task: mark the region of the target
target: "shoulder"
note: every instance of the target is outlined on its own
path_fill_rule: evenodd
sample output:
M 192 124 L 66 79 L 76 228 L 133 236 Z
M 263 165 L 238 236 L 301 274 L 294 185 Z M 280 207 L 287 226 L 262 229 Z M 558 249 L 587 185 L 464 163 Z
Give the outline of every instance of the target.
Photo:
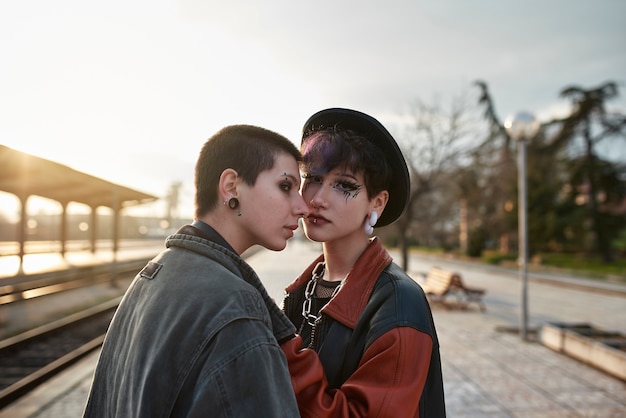
M 428 301 L 421 287 L 411 278 L 395 263 L 391 263 L 381 273 L 375 286 L 368 304 L 368 308 L 373 310 L 372 315 L 372 327 L 379 327 L 379 335 L 394 327 L 407 326 L 412 327 L 420 331 L 430 334 L 434 331 L 432 319 L 432 315 Z
M 185 307 L 184 311 L 193 315 L 202 316 L 206 320 L 225 315 L 235 316 L 250 316 L 265 320 L 268 316 L 267 310 L 261 294 L 253 285 L 246 280 L 247 276 L 253 274 L 242 268 L 228 257 L 218 257 L 221 253 L 217 251 L 214 257 L 208 256 L 212 249 L 207 249 L 202 253 L 181 249 L 176 247 L 167 251 L 165 255 L 154 260 L 160 264 L 159 272 L 149 279 L 143 280 L 143 287 L 153 295 L 160 295 L 158 304 L 162 307 L 169 306 L 180 310 L 181 306 Z
M 426 297 L 421 286 L 417 282 L 407 275 L 405 271 L 395 263 L 391 262 L 380 274 L 374 289 L 374 293 L 379 293 L 381 297 L 388 297 L 401 302 L 405 300 L 409 300 L 415 303 L 416 299 L 426 301 Z

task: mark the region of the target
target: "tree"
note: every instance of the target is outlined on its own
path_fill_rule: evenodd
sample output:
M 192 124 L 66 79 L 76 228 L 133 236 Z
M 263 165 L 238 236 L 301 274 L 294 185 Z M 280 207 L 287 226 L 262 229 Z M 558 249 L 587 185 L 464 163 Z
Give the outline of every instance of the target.
M 616 83 L 608 82 L 596 88 L 586 90 L 576 86 L 565 88 L 560 95 L 571 100 L 572 110 L 568 117 L 543 123 L 540 133 L 527 144 L 529 156 L 528 165 L 529 248 L 531 253 L 537 250 L 548 250 L 558 245 L 578 243 L 574 246 L 579 249 L 585 248 L 586 225 L 590 225 L 595 237 L 595 247 L 605 261 L 611 261 L 611 242 L 624 227 L 624 214 L 615 209 L 624 201 L 624 180 L 619 180 L 621 171 L 616 169 L 615 164 L 599 159 L 595 150 L 598 143 L 608 139 L 623 141 L 626 128 L 626 116 L 618 112 L 608 112 L 604 102 L 618 96 L 618 91 Z M 489 127 L 485 140 L 478 149 L 475 167 L 481 167 L 480 176 L 489 180 L 491 190 L 484 190 L 492 196 L 498 195 L 509 202 L 515 202 L 515 165 L 512 159 L 512 142 L 503 128 L 485 82 L 476 81 L 481 92 L 478 102 L 484 109 L 483 116 Z M 489 222 L 488 230 L 505 235 L 516 225 L 515 219 L 505 213 L 503 218 L 494 217 Z M 492 201 L 491 211 L 483 206 L 488 205 L 482 193 L 480 202 L 473 203 L 482 207 L 482 217 L 490 213 L 497 215 L 502 202 Z M 580 204 L 581 193 L 585 194 L 584 206 Z M 576 150 L 579 144 L 582 152 Z
M 460 98 L 454 99 L 449 110 L 443 110 L 439 104 L 428 105 L 418 101 L 411 113 L 413 123 L 406 142 L 399 144 L 404 151 L 412 181 L 412 186 L 407 212 L 396 223 L 403 268 L 408 269 L 408 244 L 415 243 L 449 247 L 454 230 L 461 230 L 457 236 L 462 249 L 477 257 L 488 245 L 509 253 L 511 237 L 517 237 L 517 165 L 515 159 L 515 142 L 507 135 L 485 81 L 475 81 L 478 90 L 478 109 L 483 117 L 474 119 L 472 110 Z M 600 142 L 611 140 L 623 145 L 626 129 L 626 114 L 606 109 L 605 102 L 618 96 L 617 84 L 610 82 L 589 90 L 575 86 L 564 89 L 561 94 L 572 102 L 570 116 L 542 123 L 540 131 L 527 145 L 527 158 L 529 252 L 546 251 L 588 251 L 591 233 L 594 248 L 607 262 L 612 259 L 612 243 L 626 228 L 624 209 L 626 202 L 626 166 L 600 158 L 597 148 Z
M 572 154 L 577 141 L 582 141 L 582 152 L 578 155 L 573 155 L 571 167 L 571 189 L 573 193 L 584 193 L 586 197 L 585 201 L 586 217 L 590 222 L 594 238 L 595 248 L 605 262 L 611 262 L 613 258 L 611 244 L 613 240 L 626 225 L 623 213 L 612 214 L 610 208 L 614 205 L 621 203 L 626 197 L 623 191 L 623 180 L 621 183 L 613 163 L 598 157 L 596 149 L 599 143 L 608 139 L 624 142 L 626 138 L 626 115 L 618 112 L 609 112 L 606 107 L 606 102 L 617 97 L 619 93 L 618 85 L 614 82 L 607 82 L 597 87 L 588 89 L 570 85 L 561 91 L 561 97 L 571 100 L 572 111 L 569 116 L 556 122 L 561 126 L 550 144 L 556 150 L 565 149 Z
M 492 243 L 503 253 L 511 253 L 511 238 L 517 236 L 518 226 L 518 180 L 517 165 L 514 157 L 515 141 L 510 138 L 496 112 L 487 84 L 483 80 L 475 82 L 480 91 L 478 103 L 483 109 L 483 118 L 489 127 L 482 143 L 475 152 L 473 166 L 477 170 L 483 190 L 478 193 L 473 192 L 474 199 L 470 203 L 481 220 L 481 227 L 475 231 L 485 237 L 483 241 Z M 546 143 L 545 126 L 542 126 L 538 134 L 526 144 L 529 157 L 527 161 L 528 203 L 528 225 L 529 229 L 528 240 L 530 254 L 547 249 L 552 241 L 555 228 L 555 207 L 561 186 L 559 171 L 559 166 L 555 164 L 553 155 L 546 151 Z M 473 239 L 474 245 L 472 256 L 480 255 L 477 241 Z
M 467 196 L 470 216 L 475 218 L 473 231 L 478 237 L 469 236 L 469 240 L 473 243 L 471 255 L 476 256 L 480 254 L 487 242 L 491 242 L 493 246 L 498 246 L 501 252 L 509 253 L 512 231 L 517 229 L 517 217 L 513 216 L 516 208 L 516 186 L 517 170 L 513 152 L 515 143 L 508 135 L 501 120 L 498 116 L 486 82 L 479 80 L 473 83 L 479 88 L 478 105 L 482 110 L 483 118 L 487 125 L 483 139 L 472 154 L 472 167 L 474 183 L 465 182 L 463 192 Z M 464 174 L 461 178 L 468 178 Z
M 450 204 L 449 189 L 437 187 L 442 178 L 453 169 L 462 157 L 464 142 L 470 138 L 471 129 L 466 116 L 466 105 L 463 96 L 452 100 L 449 110 L 445 112 L 436 101 L 431 106 L 417 100 L 411 112 L 412 125 L 406 140 L 400 143 L 404 153 L 411 179 L 411 190 L 407 210 L 395 223 L 401 254 L 403 270 L 408 271 L 408 252 L 409 240 L 428 240 L 434 236 L 440 235 L 440 231 L 448 227 L 447 223 L 453 215 L 451 211 L 454 206 Z M 428 236 L 419 236 L 419 225 L 428 227 Z

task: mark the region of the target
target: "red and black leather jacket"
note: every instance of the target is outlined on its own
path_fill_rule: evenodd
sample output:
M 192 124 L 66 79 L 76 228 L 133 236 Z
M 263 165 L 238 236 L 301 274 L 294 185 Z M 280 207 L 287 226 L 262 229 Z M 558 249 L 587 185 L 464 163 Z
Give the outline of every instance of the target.
M 320 311 L 320 317 L 315 326 L 312 347 L 303 347 L 303 338 L 299 335 L 283 343 L 281 347 L 286 355 L 300 412 L 303 417 L 445 417 L 444 394 L 438 341 L 429 304 L 420 286 L 395 264 L 376 237 L 359 258 L 338 293 Z M 302 307 L 306 285 L 314 268 L 324 258 L 320 255 L 286 290 L 287 294 L 283 303 L 283 310 L 298 329 L 303 322 Z

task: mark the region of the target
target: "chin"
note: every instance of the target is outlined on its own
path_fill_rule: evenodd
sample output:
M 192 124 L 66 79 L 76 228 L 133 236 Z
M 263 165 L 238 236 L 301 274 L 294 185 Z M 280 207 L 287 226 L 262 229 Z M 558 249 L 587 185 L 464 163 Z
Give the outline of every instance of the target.
M 281 251 L 285 249 L 287 244 L 287 242 L 285 241 L 281 243 L 283 244 L 269 244 L 265 246 L 268 249 L 274 251 Z
M 305 235 L 308 240 L 315 242 L 324 242 L 324 240 L 323 239 L 319 239 L 315 237 L 315 233 L 314 232 L 308 233 L 310 232 L 305 230 Z

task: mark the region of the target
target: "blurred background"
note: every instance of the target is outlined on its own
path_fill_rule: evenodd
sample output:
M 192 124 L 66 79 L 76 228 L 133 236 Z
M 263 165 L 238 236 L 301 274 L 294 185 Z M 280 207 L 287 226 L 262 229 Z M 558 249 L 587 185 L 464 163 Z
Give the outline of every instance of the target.
M 67 371 L 85 370 L 80 384 L 62 374 L 27 397 L 25 381 L 40 384 L 31 376 L 58 372 L 99 347 L 118 300 L 138 270 L 163 247 L 163 238 L 193 218 L 194 164 L 204 141 L 228 124 L 256 124 L 275 131 L 299 144 L 302 124 L 313 113 L 327 107 L 348 107 L 372 114 L 390 130 L 404 152 L 411 176 L 411 193 L 406 213 L 394 224 L 376 230 L 398 263 L 415 278 L 425 278 L 433 265 L 461 274 L 468 287 L 484 292 L 486 309 L 433 309 L 441 344 L 449 416 L 624 416 L 626 251 L 626 2 L 618 0 L 472 0 L 319 0 L 311 3 L 288 0 L 110 0 L 102 3 L 88 0 L 0 0 L 0 351 L 0 409 L 17 399 L 24 405 L 48 410 L 38 417 L 80 416 L 97 356 Z M 285 286 L 319 251 L 319 244 L 308 243 L 301 229 L 283 254 L 252 248 L 243 255 L 279 299 Z M 602 373 L 583 364 L 596 354 L 574 355 L 547 343 L 542 330 L 549 324 L 578 328 L 602 354 L 612 347 L 614 361 L 602 356 Z M 519 136 L 504 125 L 521 114 L 533 129 Z M 0 416 L 22 417 L 8 408 Z M 540 341 L 557 352 L 527 342 Z
M 622 277 L 626 235 L 626 159 L 624 82 L 626 75 L 626 3 L 613 0 L 569 0 L 512 2 L 507 0 L 371 1 L 319 1 L 309 4 L 290 1 L 113 0 L 108 2 L 27 0 L 0 3 L 0 144 L 154 196 L 158 200 L 124 209 L 124 236 L 163 235 L 191 219 L 193 212 L 193 167 L 202 143 L 222 126 L 237 123 L 257 124 L 284 134 L 299 144 L 300 128 L 309 115 L 325 107 L 350 107 L 372 114 L 388 127 L 403 148 L 412 173 L 413 192 L 409 209 L 403 220 L 381 232 L 389 244 L 441 249 L 498 263 L 515 261 L 518 235 L 516 144 L 503 128 L 504 118 L 522 109 L 534 113 L 542 127 L 528 142 L 529 250 L 534 262 L 574 267 L 581 259 L 598 264 L 602 274 Z M 59 204 L 33 195 L 27 200 L 31 239 L 55 239 L 42 228 L 61 211 Z M 0 190 L 0 241 L 11 241 L 20 212 L 20 200 Z M 79 236 L 89 228 L 88 207 L 74 203 L 68 208 L 70 237 Z M 101 208 L 104 220 L 99 223 L 105 231 L 110 213 Z

